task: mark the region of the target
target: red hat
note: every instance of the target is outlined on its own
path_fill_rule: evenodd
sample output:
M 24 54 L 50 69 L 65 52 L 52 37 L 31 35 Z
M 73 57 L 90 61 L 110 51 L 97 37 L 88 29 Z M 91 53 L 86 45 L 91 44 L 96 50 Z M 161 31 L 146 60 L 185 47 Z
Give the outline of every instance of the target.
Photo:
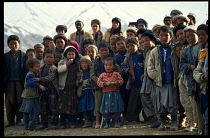
M 69 41 L 68 44 L 70 44 L 74 46 L 77 50 L 80 55 L 80 48 L 79 44 L 75 41 Z

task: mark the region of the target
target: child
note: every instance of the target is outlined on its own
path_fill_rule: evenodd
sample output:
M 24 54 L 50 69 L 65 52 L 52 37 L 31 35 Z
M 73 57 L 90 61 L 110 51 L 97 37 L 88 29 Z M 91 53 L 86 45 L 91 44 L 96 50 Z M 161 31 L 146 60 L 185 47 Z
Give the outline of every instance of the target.
M 62 54 L 64 50 L 67 45 L 68 40 L 64 34 L 58 34 L 54 36 L 53 40 L 56 46 L 56 50 L 60 51 Z
M 81 54 L 80 49 L 80 48 L 79 44 L 75 41 L 68 41 L 68 44 L 66 45 L 70 46 L 74 46 L 77 50 L 79 54 Z
M 148 25 L 147 21 L 142 18 L 139 18 L 136 22 L 136 28 L 139 29 L 147 29 Z
M 91 60 L 92 61 L 96 59 L 97 57 L 98 59 L 98 50 L 97 46 L 93 45 L 89 45 L 87 48 L 87 56 L 88 54 Z
M 190 21 L 190 20 L 187 16 L 181 15 L 177 15 L 173 17 L 172 20 L 174 26 L 175 26 L 181 23 L 184 25 L 188 26 L 188 25 Z
M 109 56 L 111 57 L 115 57 L 115 56 L 117 52 L 116 46 L 114 42 L 115 42 L 115 38 L 119 36 L 117 35 L 112 35 L 110 38 L 110 52 Z
M 145 118 L 144 122 L 148 121 L 149 122 L 146 122 L 150 124 L 152 128 L 158 127 L 160 124 L 159 116 L 157 110 L 157 106 L 155 96 L 155 83 L 148 75 L 147 67 L 149 55 L 152 49 L 156 47 L 157 41 L 158 41 L 155 33 L 150 30 L 147 30 L 147 31 L 143 33 L 141 37 L 142 45 L 146 49 L 144 65 L 144 76 L 142 86 L 140 92 L 141 99 L 143 110 L 145 114 Z
M 106 72 L 102 73 L 98 78 L 97 85 L 102 88 L 103 95 L 101 104 L 100 108 L 100 112 L 103 116 L 105 118 L 106 124 L 104 128 L 109 128 L 110 126 L 110 120 L 111 118 L 115 118 L 115 128 L 119 128 L 119 119 L 121 112 L 123 112 L 124 111 L 123 100 L 120 94 L 120 87 L 123 83 L 123 80 L 120 74 L 119 73 L 114 71 L 115 66 L 115 62 L 113 58 L 111 57 L 107 57 L 104 61 L 104 67 Z
M 54 42 L 52 41 L 50 41 L 49 44 L 49 48 L 55 51 L 56 50 L 56 46 Z
M 30 58 L 36 58 L 35 55 L 34 49 L 32 48 L 30 48 L 26 50 L 26 55 L 28 56 L 28 60 Z
M 92 64 L 89 56 L 88 55 L 86 56 L 82 56 L 79 63 L 80 64 L 81 76 L 82 77 L 77 77 L 80 79 L 77 81 L 77 85 L 80 87 L 77 90 L 77 94 L 79 99 L 78 104 L 78 112 L 82 112 L 85 119 L 85 123 L 82 127 L 84 128 L 93 126 L 92 125 L 92 123 L 95 119 L 93 112 L 94 110 L 94 99 L 93 92 L 91 87 L 90 68 L 91 64 Z
M 96 116 L 96 123 L 95 128 L 99 128 L 100 126 L 101 118 L 100 107 L 101 102 L 102 98 L 102 90 L 101 88 L 97 86 L 97 82 L 98 78 L 101 73 L 105 72 L 104 65 L 104 61 L 107 56 L 108 58 L 109 52 L 109 43 L 103 41 L 98 44 L 98 48 L 100 57 L 92 61 L 92 65 L 90 69 L 90 75 L 92 82 L 92 88 L 94 92 L 94 98 L 95 103 L 94 110 L 94 116 Z M 116 68 L 115 68 L 117 72 L 120 72 L 121 70 L 119 66 L 120 65 L 116 65 Z
M 23 100 L 22 105 L 19 110 L 21 112 L 23 112 L 23 120 L 25 128 L 25 130 L 34 130 L 36 125 L 35 123 L 38 117 L 40 110 L 39 96 L 38 89 L 41 89 L 43 92 L 46 88 L 42 85 L 41 85 L 33 80 L 33 78 L 38 78 L 38 73 L 40 68 L 40 64 L 38 60 L 34 58 L 32 58 L 27 60 L 26 65 L 29 71 L 26 76 L 25 81 L 25 87 L 22 93 L 21 97 L 23 97 Z
M 27 58 L 27 56 L 23 51 L 19 50 L 20 44 L 20 40 L 18 36 L 14 35 L 10 35 L 7 40 L 8 47 L 10 48 L 10 51 L 4 54 L 4 85 L 3 83 L 4 88 L 5 98 L 5 103 L 7 119 L 8 122 L 6 123 L 5 127 L 13 126 L 16 122 L 16 125 L 23 125 L 22 120 L 21 122 L 22 117 L 22 113 L 19 112 L 19 109 L 22 103 L 22 100 L 21 95 L 24 88 L 24 85 L 25 77 L 27 73 L 26 65 L 25 65 Z M 15 119 L 16 116 L 16 121 Z
M 58 119 L 58 114 L 56 111 L 59 90 L 58 89 L 58 81 L 57 77 L 58 77 L 57 67 L 53 64 L 55 56 L 54 51 L 50 49 L 46 49 L 43 55 L 44 56 L 45 64 L 41 66 L 39 73 L 40 78 L 33 78 L 34 81 L 39 82 L 47 89 L 42 93 L 40 100 L 41 104 L 41 127 L 40 125 L 39 129 L 44 129 L 48 128 L 48 116 L 50 117 L 51 125 L 52 123 L 51 129 L 57 129 Z
M 76 121 L 77 119 L 78 103 L 78 99 L 76 89 L 76 79 L 79 72 L 78 63 L 80 59 L 78 52 L 75 47 L 71 46 L 67 46 L 64 51 L 63 54 L 63 58 L 58 64 L 59 90 L 59 94 L 57 110 L 60 114 L 60 127 L 61 129 L 65 129 L 66 128 L 66 124 L 65 123 L 67 118 L 71 124 L 70 128 L 75 128 Z
M 82 42 L 81 49 L 82 47 L 81 52 L 82 56 L 87 55 L 87 48 L 89 45 L 93 45 L 95 42 L 95 40 L 91 38 L 88 38 L 86 39 Z
M 50 42 L 50 41 L 54 40 L 48 35 L 44 37 L 43 40 L 42 44 L 44 45 L 45 49 L 45 50 L 50 48 L 49 44 Z
M 40 64 L 41 67 L 42 65 L 46 63 L 44 62 L 43 57 L 43 53 L 45 48 L 43 44 L 36 44 L 35 46 L 34 44 L 34 49 L 36 58 L 39 60 Z
M 179 42 L 174 45 L 176 55 L 180 61 L 181 52 L 183 48 L 183 44 Z
M 177 86 L 178 68 L 178 61 L 175 54 L 174 49 L 173 50 L 171 43 L 170 45 L 170 41 L 172 38 L 172 33 L 171 29 L 167 26 L 161 26 L 158 31 L 158 35 L 160 40 L 160 45 L 157 46 L 150 52 L 149 57 L 147 64 L 147 68 L 148 76 L 152 79 L 153 79 L 156 85 L 156 101 L 161 123 L 159 127 L 158 126 L 158 130 L 165 130 L 166 128 L 166 117 L 169 112 L 171 116 L 172 123 L 169 129 L 173 131 L 178 130 L 177 119 L 177 112 L 178 110 L 177 97 L 178 99 L 176 87 Z
M 137 37 L 137 28 L 135 27 L 129 27 L 126 31 L 127 38 L 133 37 Z
M 67 26 L 63 25 L 58 25 L 56 28 L 57 35 L 58 34 L 64 34 L 65 35 L 67 31 Z
M 55 53 L 55 59 L 53 63 L 57 68 L 58 66 L 59 61 L 62 59 L 62 53 L 56 50 Z
M 125 54 L 125 58 L 121 66 L 123 73 L 128 76 L 128 80 L 126 85 L 126 89 L 129 90 L 130 90 L 129 95 L 128 105 L 127 110 L 127 121 L 131 121 L 135 123 L 135 122 L 139 122 L 139 115 L 142 109 L 141 97 L 140 96 L 140 91 L 142 84 L 142 77 L 144 72 L 143 67 L 143 61 L 144 59 L 143 54 L 138 51 L 139 43 L 136 37 L 130 37 L 132 38 L 128 38 L 126 42 L 127 46 L 129 52 L 128 52 Z

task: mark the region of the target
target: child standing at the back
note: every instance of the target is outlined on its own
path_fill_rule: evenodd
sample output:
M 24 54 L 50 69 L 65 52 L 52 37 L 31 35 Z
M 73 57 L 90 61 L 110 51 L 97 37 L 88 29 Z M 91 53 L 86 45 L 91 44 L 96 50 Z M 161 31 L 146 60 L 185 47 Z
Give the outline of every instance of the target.
M 125 111 L 124 110 L 124 107 L 123 100 L 120 93 L 120 87 L 123 83 L 124 82 L 120 74 L 119 73 L 114 71 L 115 65 L 115 60 L 111 57 L 107 57 L 104 62 L 105 72 L 101 74 L 98 78 L 97 85 L 102 88 L 103 95 L 101 104 L 100 108 L 100 112 L 103 116 L 105 118 L 106 124 L 104 128 L 109 128 L 110 126 L 110 120 L 111 118 L 115 118 L 115 128 L 119 128 L 119 119 L 121 112 Z

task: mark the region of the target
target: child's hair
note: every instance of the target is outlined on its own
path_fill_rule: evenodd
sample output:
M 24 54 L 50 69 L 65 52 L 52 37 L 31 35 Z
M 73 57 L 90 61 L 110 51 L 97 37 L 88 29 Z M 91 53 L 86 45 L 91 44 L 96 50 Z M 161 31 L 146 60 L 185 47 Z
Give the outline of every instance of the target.
M 179 42 L 177 42 L 174 46 L 174 48 L 179 47 L 183 47 L 183 44 Z
M 89 45 L 87 48 L 87 49 L 92 48 L 93 48 L 97 51 L 95 52 L 98 53 L 98 49 L 97 46 L 93 45 Z
M 90 44 L 91 45 L 95 43 L 95 40 L 91 38 L 89 38 L 85 39 L 82 43 L 82 46 L 87 45 L 85 44 Z
M 106 58 L 105 58 L 104 62 L 107 61 L 112 61 L 114 65 L 116 64 L 115 59 L 112 57 L 108 57 Z
M 206 31 L 207 35 L 208 33 L 208 26 L 205 24 L 200 24 L 197 28 L 197 33 L 199 30 L 203 30 Z
M 169 32 L 169 33 L 172 38 L 173 34 L 172 31 L 169 27 L 164 25 L 165 26 L 161 26 L 158 30 L 158 37 L 161 31 L 164 32 Z
M 56 50 L 54 51 L 55 55 L 57 54 L 61 54 L 62 56 L 62 53 L 58 50 Z
M 54 58 L 55 57 L 55 53 L 54 50 L 50 49 L 46 49 L 43 54 L 43 56 L 44 58 L 46 54 L 53 54 Z
M 144 37 L 146 37 L 146 36 L 150 38 L 151 41 L 155 41 L 154 42 L 156 46 L 158 40 L 156 36 L 153 31 L 149 30 L 148 30 L 142 34 L 141 39 Z
M 10 35 L 7 40 L 7 43 L 8 45 L 11 40 L 17 40 L 19 43 L 20 45 L 20 40 L 18 36 L 16 35 Z
M 131 38 L 127 38 L 125 42 L 126 42 L 126 44 L 132 43 L 138 46 L 139 46 L 139 42 L 137 38 L 135 37 L 129 37 Z
M 110 52 L 110 44 L 109 43 L 105 41 L 101 41 L 98 45 L 98 50 L 100 50 L 100 48 L 105 47 L 109 49 Z
M 31 59 L 27 59 L 26 63 L 26 67 L 29 69 L 34 67 L 35 63 L 40 64 L 39 60 L 35 58 L 29 58 Z
M 119 36 L 115 38 L 114 44 L 116 45 L 116 42 L 121 40 L 125 42 L 125 38 L 123 36 Z
M 35 48 L 30 48 L 26 50 L 26 54 L 30 52 L 35 52 L 34 49 Z

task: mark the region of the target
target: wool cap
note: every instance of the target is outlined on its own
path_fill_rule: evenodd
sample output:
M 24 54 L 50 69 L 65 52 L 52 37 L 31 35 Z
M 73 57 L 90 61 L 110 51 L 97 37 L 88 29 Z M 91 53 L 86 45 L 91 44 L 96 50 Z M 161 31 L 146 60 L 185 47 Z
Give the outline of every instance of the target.
M 80 48 L 79 44 L 75 41 L 69 41 L 68 44 L 73 45 L 77 50 L 80 55 Z
M 193 31 L 191 32 L 198 33 L 196 32 L 197 28 L 197 27 L 193 25 L 192 25 L 185 27 L 183 31 L 184 31 L 184 33 L 188 32 L 189 31 Z
M 68 40 L 64 34 L 58 34 L 56 35 L 55 35 L 53 39 L 54 43 L 56 43 L 56 39 L 61 38 L 64 40 L 67 45 Z
M 147 29 L 148 25 L 147 21 L 142 18 L 139 18 L 136 22 L 136 27 L 138 27 L 138 24 L 141 23 L 145 24 L 145 25 Z
M 47 40 L 51 40 L 52 41 L 53 40 L 52 37 L 51 37 L 48 35 L 46 35 L 43 39 L 43 41 Z
M 16 35 L 10 35 L 7 40 L 7 43 L 8 45 L 11 40 L 17 40 L 19 43 L 20 45 L 20 40 L 18 36 Z
M 191 16 L 194 22 L 195 24 L 196 22 L 196 18 L 195 20 L 196 16 L 194 13 L 190 13 L 186 16 L 188 17 Z
M 134 36 L 137 36 L 137 30 L 139 30 L 135 27 L 127 27 L 129 28 L 125 31 L 128 33 L 128 32 L 132 32 L 136 35 Z
M 147 32 L 147 29 L 138 29 L 137 33 L 137 37 L 139 34 L 143 34 L 146 30 Z
M 189 21 L 190 23 L 190 19 L 186 16 L 182 15 L 177 15 L 172 18 L 172 22 L 177 23 L 175 22 L 179 19 L 181 19 L 188 23 Z
M 56 32 L 60 29 L 65 31 L 66 34 L 67 30 L 67 26 L 63 25 L 58 25 L 56 28 Z
M 78 19 L 75 21 L 75 25 L 76 23 L 77 22 L 81 22 L 83 25 L 84 27 L 84 24 L 82 20 Z
M 152 32 L 155 32 L 153 31 L 162 26 L 161 24 L 155 24 L 152 28 Z
M 87 48 L 87 49 L 90 48 L 94 48 L 98 54 L 98 50 L 97 46 L 93 45 L 89 45 Z
M 101 23 L 98 19 L 93 19 L 91 22 L 91 27 L 92 25 L 93 24 L 95 23 L 98 24 L 100 29 Z
M 174 14 L 178 15 L 182 15 L 183 13 L 179 10 L 175 9 L 171 11 L 170 15 Z
M 39 43 L 40 44 L 35 44 L 34 46 L 34 50 L 37 48 L 43 48 L 44 49 L 45 48 L 43 44 Z
M 66 46 L 63 53 L 63 57 L 64 57 L 68 58 L 66 56 L 69 51 L 71 51 L 75 52 L 76 55 L 75 60 L 79 61 L 80 56 L 79 55 L 79 54 L 77 50 L 74 46 Z
M 150 39 L 155 41 L 155 44 L 157 44 L 158 39 L 157 38 L 155 34 L 155 32 L 154 34 L 152 30 L 148 30 L 144 32 L 141 37 L 148 36 Z
M 129 22 L 128 27 L 131 25 L 136 25 L 136 22 Z
M 120 23 L 121 25 L 121 19 L 117 17 L 114 17 L 112 20 L 112 22 L 115 21 Z
M 79 64 L 81 64 L 82 62 L 86 62 L 90 67 L 92 64 L 92 63 L 89 55 L 84 55 L 86 56 L 82 56 L 80 59 Z
M 176 38 L 176 32 L 181 29 L 183 30 L 186 26 L 187 28 L 187 26 L 180 23 L 181 24 L 176 25 L 173 29 L 173 33 Z

